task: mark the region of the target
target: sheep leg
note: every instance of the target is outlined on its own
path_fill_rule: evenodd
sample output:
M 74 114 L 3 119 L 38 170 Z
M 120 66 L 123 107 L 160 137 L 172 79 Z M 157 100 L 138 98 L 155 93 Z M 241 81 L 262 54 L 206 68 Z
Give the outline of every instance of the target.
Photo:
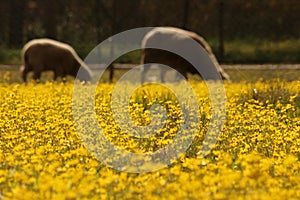
M 66 81 L 66 74 L 64 72 L 61 77 L 64 84 Z
M 39 82 L 41 75 L 41 71 L 34 71 L 33 78 L 34 80 Z
M 160 78 L 163 84 L 165 81 L 165 77 L 167 70 L 163 69 L 161 69 L 160 74 Z
M 62 67 L 58 67 L 54 72 L 54 80 L 57 80 L 58 77 L 61 77 L 63 81 L 64 81 L 64 80 L 66 77 L 66 75 L 62 69 L 64 68 Z
M 188 80 L 188 76 L 187 72 L 183 71 L 179 73 L 182 75 L 182 76 L 181 76 L 178 74 L 176 74 L 176 81 L 178 81 L 182 80 L 182 77 L 183 76 L 186 80 Z
M 58 77 L 58 75 L 56 71 L 54 73 L 54 78 L 52 79 L 56 80 Z
M 150 67 L 145 65 L 144 64 L 141 74 L 141 83 L 142 85 L 145 81 L 145 76 L 147 72 L 148 72 Z
M 28 71 L 26 67 L 25 66 L 22 72 L 22 78 L 24 82 L 27 82 L 27 75 Z

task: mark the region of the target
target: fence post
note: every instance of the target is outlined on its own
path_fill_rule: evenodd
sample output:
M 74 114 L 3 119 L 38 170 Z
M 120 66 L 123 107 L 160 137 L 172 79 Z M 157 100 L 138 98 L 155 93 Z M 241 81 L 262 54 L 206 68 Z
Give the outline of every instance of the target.
M 109 72 L 110 70 L 109 78 L 109 82 L 112 83 L 114 74 L 114 63 L 111 63 L 109 66 Z M 112 59 L 110 59 L 111 61 L 114 56 L 114 42 L 112 37 L 109 39 L 110 43 L 110 58 Z

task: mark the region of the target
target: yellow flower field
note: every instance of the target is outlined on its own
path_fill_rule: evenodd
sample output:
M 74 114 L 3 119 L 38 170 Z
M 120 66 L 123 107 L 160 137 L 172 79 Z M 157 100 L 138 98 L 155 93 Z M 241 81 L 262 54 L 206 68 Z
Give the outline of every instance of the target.
M 44 84 L 0 84 L 0 199 L 165 199 L 300 199 L 300 86 L 300 81 L 287 82 L 274 80 L 269 82 L 245 83 L 225 83 L 227 97 L 226 110 L 226 120 L 217 142 L 208 155 L 203 158 L 198 154 L 211 117 L 211 105 L 205 84 L 201 82 L 190 82 L 196 93 L 200 111 L 200 124 L 195 126 L 200 129 L 186 153 L 166 167 L 156 171 L 144 173 L 130 173 L 118 171 L 100 162 L 87 150 L 76 129 L 72 112 L 72 101 L 73 83 L 62 83 L 48 82 Z M 107 138 L 114 144 L 124 150 L 141 153 L 153 152 L 171 143 L 179 128 L 182 113 L 174 95 L 160 87 L 154 89 L 148 88 L 137 90 L 129 102 L 130 115 L 136 125 L 147 125 L 150 121 L 149 107 L 155 103 L 159 103 L 165 107 L 167 112 L 166 125 L 149 138 L 138 138 L 129 136 L 120 129 L 114 121 L 110 107 L 110 96 L 114 85 L 102 83 L 98 85 L 95 102 L 95 108 L 99 123 Z

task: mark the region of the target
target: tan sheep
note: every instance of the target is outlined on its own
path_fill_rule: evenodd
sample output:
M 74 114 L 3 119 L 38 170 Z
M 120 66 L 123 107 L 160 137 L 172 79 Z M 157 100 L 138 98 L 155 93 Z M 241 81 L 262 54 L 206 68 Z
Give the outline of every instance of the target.
M 55 40 L 43 38 L 41 39 L 34 39 L 30 41 L 24 46 L 22 50 L 22 55 L 23 65 L 21 68 L 23 81 L 26 82 L 28 72 L 33 71 L 33 79 L 38 80 L 41 76 L 42 71 L 54 71 L 54 80 L 58 77 L 65 78 L 67 74 L 75 77 L 78 74 L 78 79 L 85 81 L 90 81 L 92 77 L 92 72 L 83 62 L 79 57 L 75 51 L 70 45 Z M 78 73 L 79 68 L 81 73 Z
M 154 44 L 165 44 L 168 46 L 173 46 L 175 48 L 180 48 L 184 46 L 187 46 L 186 43 L 191 38 L 201 45 L 207 52 L 211 60 L 214 64 L 217 70 L 221 76 L 224 80 L 229 80 L 229 76 L 224 71 L 219 64 L 216 58 L 207 42 L 201 37 L 195 33 L 181 29 L 173 27 L 157 27 L 148 32 L 143 39 L 142 44 L 142 53 L 141 62 L 142 64 L 151 63 L 157 63 L 161 64 L 166 65 L 173 68 L 183 75 L 187 79 L 187 73 L 198 74 L 198 72 L 191 64 L 181 57 L 171 52 L 157 49 L 146 48 Z M 144 67 L 141 75 L 141 82 L 143 83 L 145 80 L 145 75 L 149 69 L 149 66 Z M 161 81 L 165 82 L 164 81 L 166 70 L 165 68 L 160 70 Z M 203 65 L 201 70 L 210 70 L 208 69 L 203 69 Z

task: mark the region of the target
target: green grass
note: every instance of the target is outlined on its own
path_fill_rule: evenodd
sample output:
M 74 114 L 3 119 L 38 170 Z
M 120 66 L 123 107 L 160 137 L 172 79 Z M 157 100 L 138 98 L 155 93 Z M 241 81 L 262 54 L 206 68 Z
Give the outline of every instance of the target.
M 228 63 L 255 63 L 253 64 L 260 63 L 300 63 L 300 39 L 289 39 L 278 41 L 250 39 L 245 40 L 239 39 L 229 41 L 225 41 L 224 47 L 225 49 L 225 53 L 223 62 Z M 218 47 L 218 43 L 216 40 L 212 40 L 212 47 L 217 57 L 219 57 Z
M 230 77 L 233 82 L 241 82 L 243 81 L 248 82 L 267 81 L 273 79 L 277 79 L 281 80 L 290 81 L 299 80 L 300 74 L 300 70 L 253 70 L 247 69 L 249 70 L 239 69 L 229 69 L 231 70 L 226 70 Z
M 225 54 L 222 63 L 289 63 L 300 63 L 300 39 L 288 39 L 276 41 L 265 39 L 234 39 L 236 40 L 225 41 Z M 21 64 L 20 49 L 6 49 L 0 48 L 0 64 Z M 129 53 L 118 58 L 115 62 L 122 63 L 139 63 L 141 51 L 139 50 L 129 52 Z M 75 50 L 77 50 L 80 57 L 84 59 L 93 48 L 91 44 L 84 46 L 85 45 L 76 46 Z M 218 50 L 218 41 L 215 39 L 208 39 L 208 43 L 213 47 L 213 51 L 220 60 L 220 56 Z M 110 48 L 101 49 L 101 53 L 104 58 L 110 55 Z M 115 54 L 118 54 L 118 50 L 119 49 L 115 48 Z
M 0 64 L 20 64 L 21 62 L 21 50 L 17 49 L 1 49 L 0 47 Z

